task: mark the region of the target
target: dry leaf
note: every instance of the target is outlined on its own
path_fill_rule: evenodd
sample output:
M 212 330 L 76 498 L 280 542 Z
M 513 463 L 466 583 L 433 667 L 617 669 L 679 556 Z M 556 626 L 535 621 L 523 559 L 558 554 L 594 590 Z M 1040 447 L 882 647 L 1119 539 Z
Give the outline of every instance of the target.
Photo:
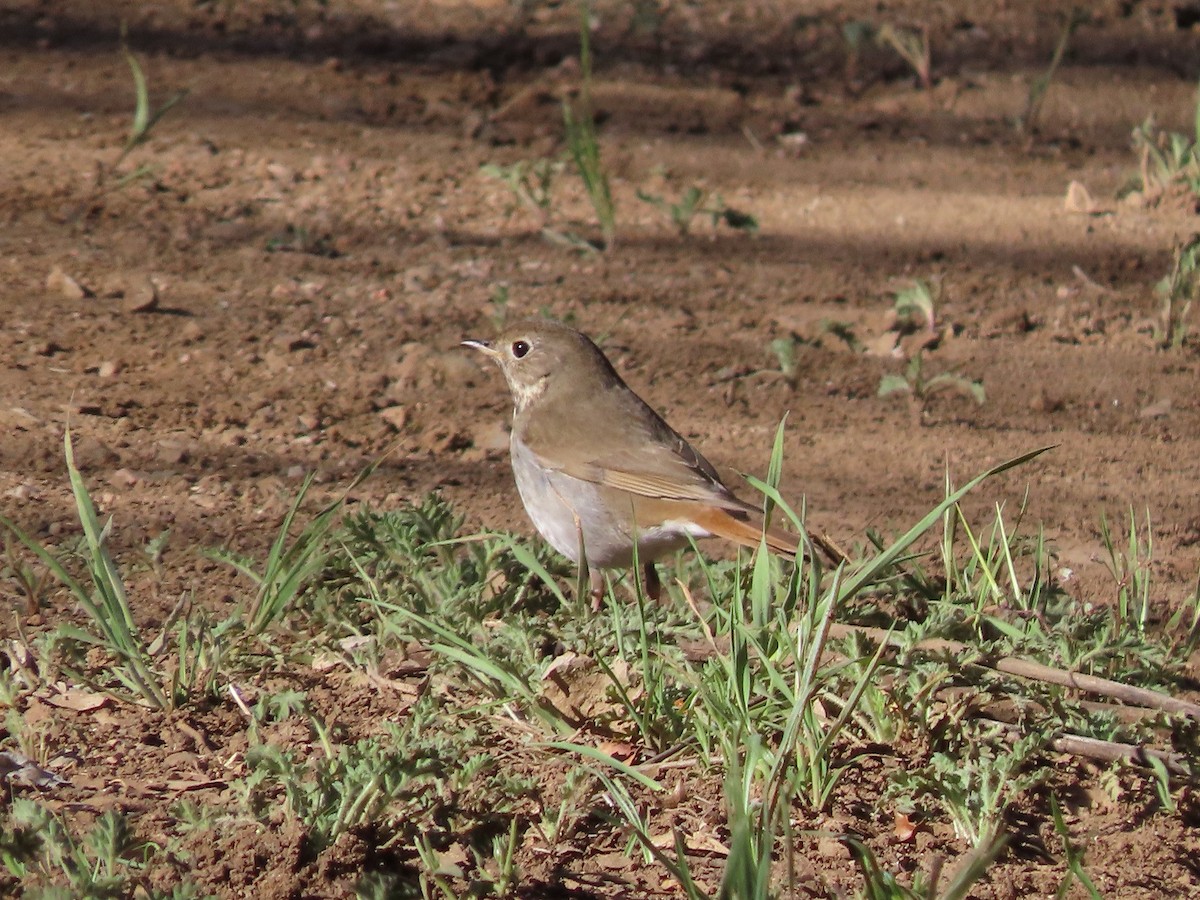
M 913 839 L 919 826 L 905 813 L 896 812 L 894 815 L 894 834 L 897 840 L 901 842 L 907 842 Z
M 556 710 L 571 725 L 577 727 L 621 709 L 621 704 L 611 699 L 608 691 L 615 679 L 632 699 L 640 695 L 640 691 L 629 686 L 628 666 L 619 658 L 614 660 L 610 666 L 611 677 L 591 658 L 568 651 L 554 659 L 543 675 L 542 699 Z
M 83 712 L 96 710 L 112 704 L 112 698 L 107 695 L 76 689 L 69 689 L 64 691 L 43 696 L 44 701 L 51 706 Z
M 729 849 L 711 833 L 707 832 L 688 834 L 684 836 L 684 845 L 689 850 L 695 852 L 709 853 L 720 856 L 729 856 Z M 651 844 L 660 850 L 673 849 L 675 845 L 675 831 L 669 831 L 651 837 Z

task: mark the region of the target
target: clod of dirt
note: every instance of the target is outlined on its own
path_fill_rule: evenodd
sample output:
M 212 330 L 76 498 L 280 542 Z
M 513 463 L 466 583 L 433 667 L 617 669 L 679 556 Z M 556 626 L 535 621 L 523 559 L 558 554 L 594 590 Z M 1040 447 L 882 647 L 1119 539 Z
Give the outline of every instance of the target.
M 147 312 L 156 309 L 159 304 L 159 295 L 157 287 L 152 279 L 146 278 L 125 291 L 122 307 L 123 311 L 130 313 Z
M 77 467 L 82 471 L 93 470 L 115 464 L 120 460 L 120 456 L 108 446 L 96 438 L 76 438 L 74 445 L 74 454 Z
M 408 409 L 403 406 L 391 406 L 379 411 L 379 415 L 381 419 L 397 432 L 402 432 L 407 424 L 409 417 Z
M 1067 212 L 1094 216 L 1108 213 L 1112 211 L 1096 202 L 1086 187 L 1080 181 L 1072 180 L 1068 186 L 1064 203 L 1064 207 Z
M 137 484 L 141 479 L 139 475 L 133 471 L 127 468 L 121 468 L 114 471 L 109 477 L 108 482 L 115 487 L 122 488 L 130 488 Z
M 1144 419 L 1164 418 L 1170 415 L 1173 405 L 1171 398 L 1164 398 L 1148 405 L 1139 410 L 1138 417 Z
M 849 858 L 849 847 L 843 842 L 834 838 L 824 838 L 818 841 L 816 848 L 817 854 L 826 858 Z
M 867 355 L 893 358 L 900 357 L 902 354 L 898 347 L 899 334 L 895 331 L 886 331 L 878 336 L 864 342 L 864 350 Z
M 46 287 L 49 292 L 58 294 L 66 299 L 76 301 L 95 294 L 79 283 L 76 279 L 69 275 L 59 266 L 55 264 L 46 280 Z
M 1037 413 L 1052 413 L 1060 411 L 1065 407 L 1065 402 L 1062 397 L 1042 389 L 1035 394 L 1030 401 L 1029 407 L 1032 412 Z
M 156 450 L 156 457 L 161 463 L 169 465 L 177 465 L 187 462 L 189 458 L 188 445 L 181 440 L 166 439 L 157 443 Z

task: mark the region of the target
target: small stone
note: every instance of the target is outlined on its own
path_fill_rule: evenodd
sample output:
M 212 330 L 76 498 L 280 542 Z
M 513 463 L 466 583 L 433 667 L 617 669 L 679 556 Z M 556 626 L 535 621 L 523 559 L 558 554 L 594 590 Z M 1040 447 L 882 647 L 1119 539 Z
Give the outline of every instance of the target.
M 48 291 L 59 294 L 69 300 L 80 300 L 93 294 L 76 280 L 64 272 L 60 266 L 56 265 L 52 269 L 46 280 L 46 287 Z
M 1096 202 L 1086 187 L 1080 181 L 1072 180 L 1068 186 L 1064 203 L 1064 207 L 1067 212 L 1095 216 L 1109 211 Z
M 74 453 L 76 464 L 80 470 L 86 470 L 104 468 L 119 462 L 120 458 L 118 454 L 101 441 L 93 438 L 79 438 L 75 440 Z
M 118 488 L 126 488 L 133 487 L 142 479 L 138 474 L 127 468 L 120 468 L 111 473 L 109 479 L 109 483 Z
M 157 288 L 152 279 L 146 278 L 133 285 L 125 292 L 122 302 L 122 309 L 128 313 L 150 312 L 159 306 L 159 296 Z
M 184 343 L 193 343 L 200 340 L 204 337 L 204 332 L 201 326 L 195 321 L 190 321 L 182 327 L 179 333 Z
M 5 492 L 5 496 L 15 500 L 29 500 L 36 499 L 41 495 L 35 484 L 27 483 L 23 483 Z
M 379 415 L 381 419 L 397 432 L 402 432 L 407 424 L 409 419 L 409 413 L 407 407 L 401 406 L 392 406 L 384 409 L 380 410 Z
M 1029 407 L 1032 412 L 1039 413 L 1052 413 L 1060 411 L 1065 407 L 1065 402 L 1062 398 L 1043 389 L 1035 394 L 1030 400 Z
M 156 457 L 163 464 L 174 465 L 188 462 L 189 456 L 187 447 L 183 442 L 169 439 L 158 442 Z
M 120 372 L 121 366 L 119 362 L 112 360 L 107 360 L 100 363 L 97 369 L 98 376 L 102 378 L 111 378 Z

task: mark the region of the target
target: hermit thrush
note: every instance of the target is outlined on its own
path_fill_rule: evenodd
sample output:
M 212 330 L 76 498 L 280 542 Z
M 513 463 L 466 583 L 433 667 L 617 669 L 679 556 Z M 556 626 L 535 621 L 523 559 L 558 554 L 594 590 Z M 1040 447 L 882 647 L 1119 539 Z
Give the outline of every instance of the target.
M 643 565 L 647 594 L 656 598 L 660 589 L 654 560 L 689 545 L 689 538 L 722 537 L 748 547 L 757 547 L 764 538 L 769 549 L 793 557 L 798 545 L 795 537 L 763 526 L 759 510 L 735 496 L 721 480 L 713 466 L 625 384 L 601 350 L 585 335 L 558 322 L 525 319 L 512 325 L 495 341 L 469 340 L 462 343 L 482 351 L 500 365 L 515 404 L 511 442 L 511 460 L 517 487 L 528 515 L 542 537 L 564 556 L 587 566 L 594 604 L 603 596 L 603 569 L 630 567 L 635 558 Z

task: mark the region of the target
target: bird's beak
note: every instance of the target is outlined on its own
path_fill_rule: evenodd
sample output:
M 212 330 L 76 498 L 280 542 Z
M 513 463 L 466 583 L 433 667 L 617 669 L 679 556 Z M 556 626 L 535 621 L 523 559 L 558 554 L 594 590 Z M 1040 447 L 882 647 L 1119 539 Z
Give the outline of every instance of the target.
M 492 345 L 492 342 L 483 340 L 472 340 L 462 340 L 461 345 L 473 348 L 481 351 L 493 359 L 498 358 L 498 353 Z

